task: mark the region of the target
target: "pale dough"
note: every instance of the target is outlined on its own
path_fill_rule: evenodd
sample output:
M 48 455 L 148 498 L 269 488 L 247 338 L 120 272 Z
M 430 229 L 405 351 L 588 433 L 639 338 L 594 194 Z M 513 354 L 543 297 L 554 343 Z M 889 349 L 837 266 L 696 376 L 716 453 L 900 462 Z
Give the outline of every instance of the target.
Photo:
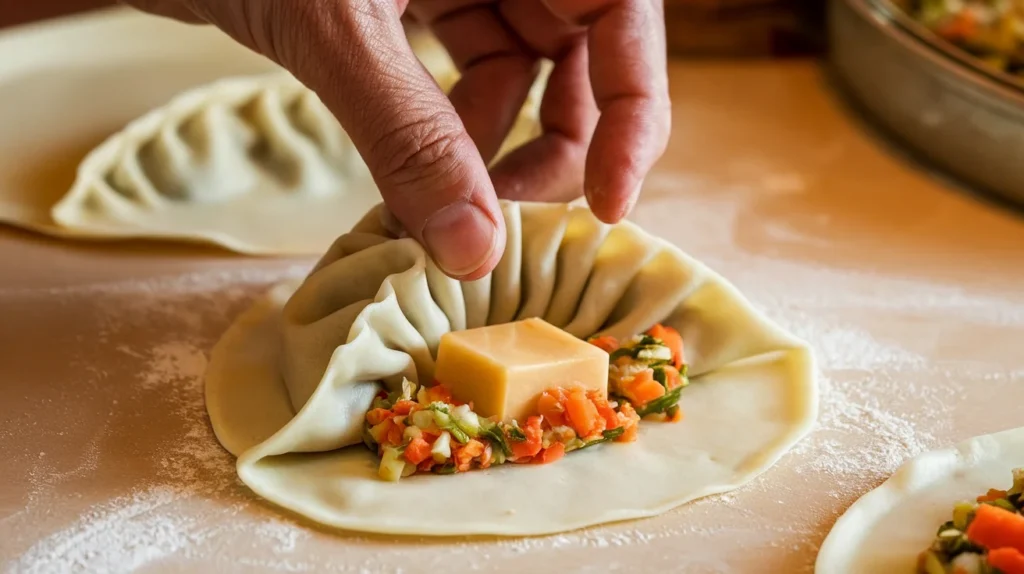
M 286 73 L 282 72 L 226 78 L 188 91 L 134 121 L 90 152 L 81 163 L 73 187 L 50 209 L 48 221 L 24 215 L 39 211 L 0 202 L 0 219 L 59 236 L 86 238 L 155 238 L 215 244 L 234 251 L 251 254 L 309 255 L 322 253 L 341 230 L 351 227 L 361 214 L 380 201 L 379 193 L 354 145 L 318 97 Z M 460 74 L 435 38 L 419 32 L 410 39 L 417 55 L 446 92 L 453 87 Z M 549 68 L 547 64 L 497 158 L 539 134 L 538 107 Z
M 443 275 L 414 240 L 388 238 L 373 211 L 334 244 L 306 280 L 278 286 L 238 319 L 214 348 L 207 373 L 206 404 L 218 440 L 236 456 L 239 478 L 260 496 L 326 525 L 376 533 L 438 535 L 539 535 L 618 520 L 652 516 L 699 497 L 734 489 L 766 470 L 811 429 L 818 409 L 813 357 L 807 345 L 759 314 L 728 282 L 675 247 L 628 223 L 602 225 L 586 208 L 564 205 L 503 202 L 509 246 L 496 270 L 483 280 L 462 284 Z M 571 455 L 550 466 L 506 466 L 451 476 L 417 475 L 392 484 L 376 477 L 377 458 L 360 443 L 363 415 L 381 384 L 394 388 L 403 378 L 430 381 L 436 347 L 442 333 L 484 323 L 502 322 L 538 315 L 580 337 L 600 332 L 626 337 L 661 321 L 681 330 L 694 383 L 683 394 L 683 423 L 644 423 L 637 443 L 606 445 Z
M 1006 489 L 1012 482 L 1012 469 L 1024 466 L 1024 427 L 993 434 L 972 438 L 954 447 L 924 453 L 906 463 L 882 485 L 866 494 L 853 504 L 837 522 L 821 547 L 816 563 L 816 574 L 914 574 L 918 554 L 930 546 L 939 527 L 952 517 L 953 506 L 959 501 L 971 501 L 991 488 Z

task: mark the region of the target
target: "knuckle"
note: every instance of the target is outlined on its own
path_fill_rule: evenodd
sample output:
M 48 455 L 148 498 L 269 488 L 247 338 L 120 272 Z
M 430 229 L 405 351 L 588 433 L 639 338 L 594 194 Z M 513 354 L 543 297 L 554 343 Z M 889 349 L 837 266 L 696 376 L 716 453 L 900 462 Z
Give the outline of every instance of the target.
M 370 152 L 377 177 L 388 185 L 401 188 L 414 184 L 430 187 L 457 180 L 463 145 L 457 118 L 443 113 L 403 121 L 379 137 Z
M 670 102 L 666 99 L 661 104 L 655 113 L 656 139 L 657 150 L 659 156 L 666 150 L 669 142 L 672 128 L 672 111 Z

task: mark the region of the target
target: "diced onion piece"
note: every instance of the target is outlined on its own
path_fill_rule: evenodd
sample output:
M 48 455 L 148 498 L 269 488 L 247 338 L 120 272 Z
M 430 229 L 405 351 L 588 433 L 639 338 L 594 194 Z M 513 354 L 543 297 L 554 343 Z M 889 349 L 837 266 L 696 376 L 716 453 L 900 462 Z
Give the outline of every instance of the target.
M 478 432 L 480 427 L 480 423 L 477 414 L 472 411 L 468 405 L 462 405 L 455 407 L 452 411 L 453 417 L 461 423 L 468 430 L 472 430 Z
M 671 351 L 668 347 L 660 346 L 641 349 L 637 354 L 637 359 L 645 361 L 667 361 L 672 359 L 672 355 Z
M 434 461 L 439 464 L 443 463 L 451 457 L 451 434 L 447 431 L 443 431 L 439 437 L 435 441 L 432 447 L 431 452 Z
M 422 437 L 422 433 L 421 429 L 416 426 L 407 426 L 404 431 L 403 435 L 406 440 L 410 440 Z
M 426 410 L 420 410 L 411 414 L 411 424 L 422 430 L 431 428 L 434 424 L 434 416 L 432 411 Z
M 385 447 L 378 471 L 380 477 L 385 480 L 396 482 L 401 479 L 406 464 L 402 459 L 401 454 L 397 448 L 389 447 Z
M 953 559 L 951 563 L 954 572 L 963 572 L 971 574 L 982 574 L 982 555 L 970 552 L 964 552 Z

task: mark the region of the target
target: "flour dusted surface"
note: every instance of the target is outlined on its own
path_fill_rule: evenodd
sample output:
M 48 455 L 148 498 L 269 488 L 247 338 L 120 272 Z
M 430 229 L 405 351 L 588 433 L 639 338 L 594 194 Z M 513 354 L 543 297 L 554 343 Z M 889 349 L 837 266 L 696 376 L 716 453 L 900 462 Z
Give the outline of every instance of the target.
M 727 496 L 707 498 L 657 518 L 549 537 L 497 541 L 435 541 L 326 533 L 255 500 L 236 480 L 231 457 L 219 449 L 203 414 L 201 372 L 213 341 L 258 292 L 285 276 L 300 276 L 309 264 L 255 262 L 239 259 L 179 265 L 176 273 L 138 269 L 109 254 L 85 284 L 6 287 L 6 277 L 26 264 L 19 239 L 0 235 L 0 343 L 6 351 L 0 366 L 0 467 L 8 484 L 0 493 L 0 572 L 314 572 L 527 571 L 559 562 L 567 572 L 810 573 L 817 547 L 838 515 L 858 496 L 883 481 L 903 460 L 925 449 L 1017 425 L 1005 397 L 1021 402 L 1024 367 L 1019 350 L 1024 331 L 1024 294 L 1020 293 L 1024 226 L 977 201 L 955 195 L 886 157 L 842 122 L 805 67 L 688 67 L 674 76 L 674 89 L 687 96 L 673 113 L 678 128 L 664 168 L 651 178 L 633 219 L 720 271 L 769 316 L 813 344 L 821 367 L 821 414 L 817 430 L 761 479 Z M 42 264 L 62 266 L 96 257 L 33 246 Z M 104 277 L 114 273 L 158 278 L 126 281 Z M 744 86 L 761 86 L 760 101 Z
M 818 429 L 774 470 L 749 487 L 726 496 L 708 498 L 660 518 L 556 536 L 494 542 L 451 542 L 441 547 L 414 540 L 327 534 L 299 523 L 254 500 L 235 478 L 232 459 L 215 442 L 204 414 L 201 379 L 209 349 L 223 327 L 263 286 L 285 276 L 302 275 L 302 265 L 259 273 L 219 273 L 37 293 L 21 291 L 0 295 L 3 308 L 25 309 L 54 304 L 77 311 L 63 336 L 79 343 L 69 347 L 67 381 L 55 397 L 29 397 L 30 412 L 43 400 L 70 417 L 2 425 L 4 456 L 25 486 L 23 495 L 0 520 L 6 536 L 1 546 L 6 571 L 38 573 L 76 571 L 130 572 L 206 566 L 239 570 L 373 572 L 445 563 L 453 553 L 468 568 L 489 569 L 497 563 L 511 570 L 549 553 L 591 561 L 594 552 L 620 571 L 639 570 L 627 556 L 643 556 L 644 564 L 687 565 L 689 572 L 743 572 L 743 563 L 724 562 L 716 540 L 783 553 L 809 553 L 822 537 L 821 527 L 864 490 L 880 482 L 906 458 L 932 446 L 959 425 L 951 409 L 974 383 L 1003 389 L 1021 377 L 1019 364 L 978 364 L 956 355 L 931 360 L 928 345 L 904 345 L 871 332 L 879 321 L 894 321 L 893 313 L 931 315 L 909 330 L 912 340 L 932 337 L 951 313 L 995 328 L 1024 313 L 1024 301 L 917 281 L 805 266 L 746 255 L 712 262 L 770 316 L 813 344 L 822 368 L 822 411 Z M 636 219 L 657 228 L 658 211 L 641 204 Z M 928 305 L 892 307 L 900 297 Z

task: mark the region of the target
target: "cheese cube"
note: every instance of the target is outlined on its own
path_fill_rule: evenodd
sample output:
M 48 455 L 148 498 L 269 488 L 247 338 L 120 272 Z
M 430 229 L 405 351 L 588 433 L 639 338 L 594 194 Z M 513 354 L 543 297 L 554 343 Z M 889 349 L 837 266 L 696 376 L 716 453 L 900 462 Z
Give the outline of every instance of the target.
M 474 411 L 482 417 L 495 417 L 506 422 L 516 419 L 522 422 L 529 416 L 537 414 L 537 401 L 543 391 L 556 387 L 567 388 L 579 387 L 599 391 L 602 396 L 607 396 L 609 356 L 604 350 L 579 339 L 536 317 L 516 322 L 448 333 L 441 337 L 434 379 L 450 389 L 456 400 L 474 403 Z

